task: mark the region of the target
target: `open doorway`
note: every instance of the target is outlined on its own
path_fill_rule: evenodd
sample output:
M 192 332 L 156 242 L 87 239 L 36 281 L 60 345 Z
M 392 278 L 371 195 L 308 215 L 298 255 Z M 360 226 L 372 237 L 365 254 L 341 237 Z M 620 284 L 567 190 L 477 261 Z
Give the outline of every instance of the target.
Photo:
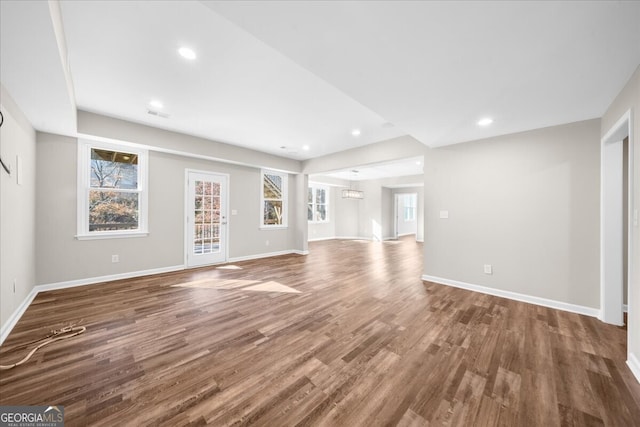
M 413 235 L 417 237 L 417 193 L 396 193 L 394 201 L 394 215 L 395 219 L 394 224 L 394 237 L 397 238 L 409 235 Z
M 617 325 L 624 325 L 624 307 L 625 301 L 631 301 L 626 297 L 629 291 L 628 280 L 631 276 L 629 260 L 632 256 L 629 235 L 630 229 L 629 222 L 633 215 L 629 210 L 632 205 L 631 198 L 633 191 L 632 171 L 633 147 L 629 142 L 629 137 L 631 133 L 631 114 L 628 110 L 602 139 L 601 144 L 601 304 L 600 319 L 605 322 Z

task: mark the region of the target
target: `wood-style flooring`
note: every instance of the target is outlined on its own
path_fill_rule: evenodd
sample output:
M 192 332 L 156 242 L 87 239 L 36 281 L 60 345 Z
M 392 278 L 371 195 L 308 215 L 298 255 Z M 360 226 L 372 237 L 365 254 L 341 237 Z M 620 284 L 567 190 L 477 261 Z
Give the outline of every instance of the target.
M 85 334 L 41 349 L 29 363 L 9 371 L 0 371 L 0 405 L 64 405 L 66 425 L 141 426 L 232 425 L 305 426 L 445 425 L 456 426 L 640 426 L 640 386 L 625 364 L 626 329 L 600 323 L 597 319 L 421 281 L 422 245 L 408 238 L 396 242 L 328 241 L 311 243 L 309 256 L 292 255 L 237 263 L 239 270 L 210 267 L 47 292 L 38 295 L 0 349 L 0 365 L 20 359 L 32 342 L 52 330 L 74 323 L 88 326 Z M 301 293 L 268 291 L 282 284 Z

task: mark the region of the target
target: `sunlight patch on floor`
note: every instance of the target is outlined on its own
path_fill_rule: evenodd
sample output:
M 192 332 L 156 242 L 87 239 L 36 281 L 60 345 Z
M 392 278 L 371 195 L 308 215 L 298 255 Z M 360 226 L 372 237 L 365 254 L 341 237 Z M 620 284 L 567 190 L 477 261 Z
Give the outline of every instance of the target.
M 175 287 L 207 289 L 237 290 L 263 292 L 294 293 L 302 293 L 299 291 L 290 287 L 274 281 L 263 282 L 256 280 L 228 279 L 204 279 L 172 285 L 170 286 Z
M 224 265 L 222 266 L 216 267 L 216 269 L 234 270 L 240 270 L 243 268 L 235 265 Z

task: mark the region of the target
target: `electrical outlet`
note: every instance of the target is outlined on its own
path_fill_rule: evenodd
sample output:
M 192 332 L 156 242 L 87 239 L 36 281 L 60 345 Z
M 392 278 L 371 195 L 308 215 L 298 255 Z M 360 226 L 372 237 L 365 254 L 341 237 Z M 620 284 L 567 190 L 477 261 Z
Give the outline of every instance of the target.
M 270 242 L 269 244 L 269 240 L 266 240 L 265 245 L 268 246 L 269 246 Z
M 119 255 L 115 254 L 114 256 L 113 254 L 111 258 L 112 262 L 113 263 L 118 263 L 119 261 Z
M 441 210 L 439 215 L 441 219 L 448 219 L 449 217 L 449 211 L 447 210 Z
M 484 267 L 484 273 L 487 274 L 492 274 L 492 265 L 485 264 Z

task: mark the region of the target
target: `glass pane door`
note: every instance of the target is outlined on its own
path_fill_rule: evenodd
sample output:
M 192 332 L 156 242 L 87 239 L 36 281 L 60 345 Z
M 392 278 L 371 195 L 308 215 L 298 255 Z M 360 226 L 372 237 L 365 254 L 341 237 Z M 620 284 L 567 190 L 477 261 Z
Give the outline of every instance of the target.
M 227 224 L 226 217 L 226 176 L 222 175 L 188 172 L 188 181 L 187 232 L 187 265 L 192 266 L 218 263 L 226 261 L 226 228 Z

